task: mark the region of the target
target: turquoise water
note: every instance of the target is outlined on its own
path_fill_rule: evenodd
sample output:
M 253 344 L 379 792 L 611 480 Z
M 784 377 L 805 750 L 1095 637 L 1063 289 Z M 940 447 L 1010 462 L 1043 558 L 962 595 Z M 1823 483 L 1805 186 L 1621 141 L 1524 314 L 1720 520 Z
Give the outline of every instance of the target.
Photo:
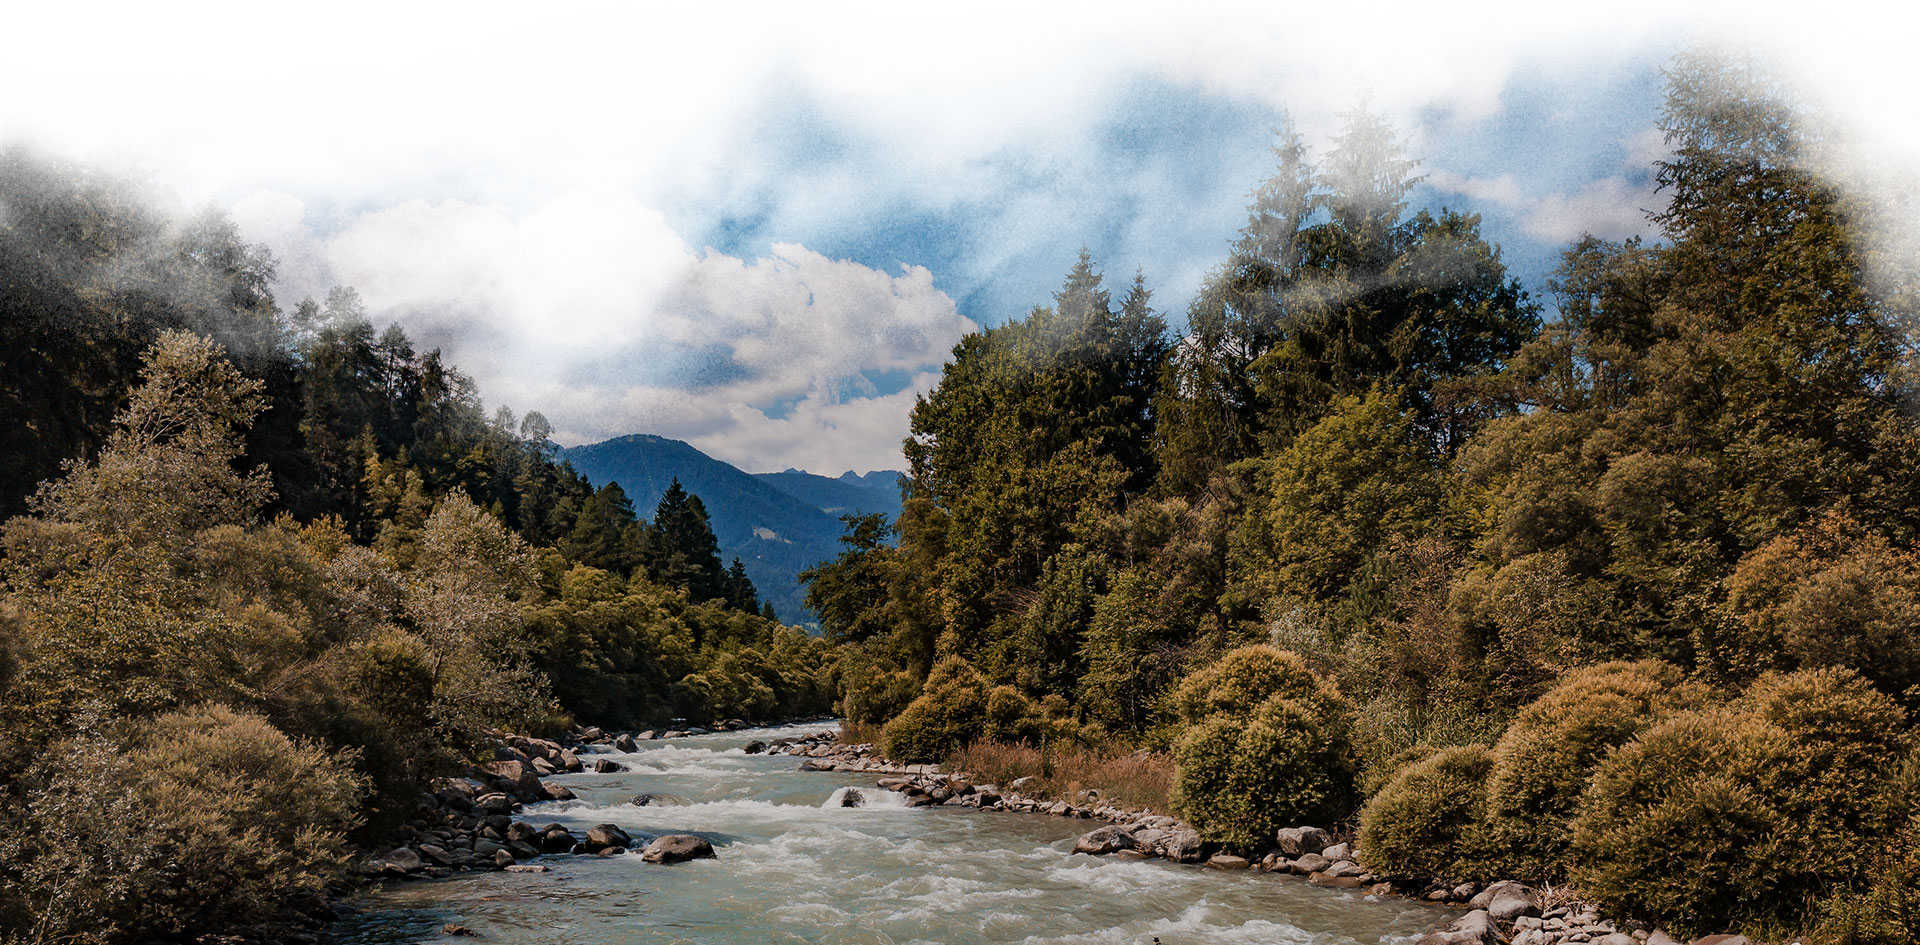
M 393 885 L 359 900 L 360 914 L 337 923 L 334 940 L 354 945 L 452 941 L 499 943 L 849 943 L 1110 943 L 1182 945 L 1367 945 L 1411 942 L 1446 919 L 1446 912 L 1417 902 L 1312 887 L 1293 877 L 1071 854 L 1072 840 L 1096 822 L 1016 813 L 986 813 L 960 808 L 907 809 L 866 776 L 798 771 L 795 757 L 744 754 L 745 743 L 820 730 L 814 725 L 643 742 L 641 752 L 602 754 L 629 766 L 623 773 L 571 775 L 554 779 L 578 792 L 578 800 L 534 805 L 516 817 L 539 826 L 558 821 L 579 832 L 598 823 L 615 823 L 634 833 L 700 833 L 715 843 L 716 859 L 669 865 L 646 864 L 637 857 L 545 856 L 545 874 L 476 873 Z M 872 806 L 840 808 L 837 791 L 859 785 Z M 671 796 L 678 804 L 634 807 L 627 799 L 642 792 Z M 440 931 L 449 921 L 471 927 L 480 939 L 454 939 Z

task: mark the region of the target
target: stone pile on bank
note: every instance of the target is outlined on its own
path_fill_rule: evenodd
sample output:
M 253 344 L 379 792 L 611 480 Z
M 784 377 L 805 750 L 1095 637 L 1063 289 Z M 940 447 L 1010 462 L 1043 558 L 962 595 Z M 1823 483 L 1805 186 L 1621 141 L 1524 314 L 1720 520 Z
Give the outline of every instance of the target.
M 624 767 L 603 757 L 589 764 L 579 756 L 590 750 L 634 751 L 639 741 L 704 733 L 709 730 L 609 734 L 594 727 L 577 732 L 567 743 L 518 735 L 504 736 L 492 759 L 471 766 L 464 777 L 435 779 L 417 801 L 413 816 L 394 832 L 386 852 L 363 859 L 359 869 L 364 875 L 394 878 L 443 877 L 460 871 L 493 870 L 542 873 L 547 867 L 526 862 L 540 856 L 558 854 L 613 856 L 638 851 L 647 862 L 670 863 L 715 856 L 709 841 L 691 834 L 631 835 L 616 825 L 602 824 L 577 834 L 557 822 L 540 826 L 515 818 L 530 804 L 575 798 L 567 787 L 545 783 L 543 777 L 594 770 L 604 774 Z M 744 728 L 743 721 L 721 725 Z

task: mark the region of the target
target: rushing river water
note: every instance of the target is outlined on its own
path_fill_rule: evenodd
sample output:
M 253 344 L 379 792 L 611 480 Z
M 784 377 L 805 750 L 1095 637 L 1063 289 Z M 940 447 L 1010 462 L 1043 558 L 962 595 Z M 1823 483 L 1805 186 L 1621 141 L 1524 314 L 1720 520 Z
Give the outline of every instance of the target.
M 1442 911 L 1413 901 L 1311 887 L 1295 878 L 1070 853 L 1074 838 L 1097 822 L 1037 815 L 944 808 L 909 809 L 873 786 L 873 776 L 798 771 L 796 757 L 744 754 L 745 743 L 820 730 L 818 724 L 643 742 L 640 752 L 603 754 L 628 766 L 621 774 L 575 774 L 554 779 L 576 791 L 578 800 L 534 805 L 516 817 L 539 826 L 558 821 L 579 833 L 598 823 L 615 823 L 633 833 L 697 832 L 714 842 L 718 858 L 673 865 L 647 864 L 638 857 L 545 856 L 546 873 L 473 873 L 391 886 L 360 900 L 361 913 L 339 923 L 335 940 L 353 945 L 454 941 L 440 931 L 450 921 L 470 927 L 490 943 L 581 945 L 645 943 L 1092 943 L 1191 945 L 1366 945 L 1410 942 L 1446 918 Z M 838 790 L 858 785 L 875 806 L 837 807 Z M 637 807 L 626 801 L 643 791 L 681 802 Z

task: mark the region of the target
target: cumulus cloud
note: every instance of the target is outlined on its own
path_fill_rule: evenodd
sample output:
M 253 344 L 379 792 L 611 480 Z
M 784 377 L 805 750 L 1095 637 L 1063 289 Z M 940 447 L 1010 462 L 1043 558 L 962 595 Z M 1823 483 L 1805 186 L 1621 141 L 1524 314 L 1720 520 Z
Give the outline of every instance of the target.
M 750 259 L 691 249 L 658 212 L 626 194 L 571 193 L 519 214 L 499 205 L 414 200 L 359 216 L 335 234 L 316 233 L 303 223 L 296 204 L 270 196 L 241 201 L 235 219 L 282 255 L 324 261 L 297 293 L 318 295 L 329 284 L 355 285 L 377 320 L 399 320 L 424 344 L 441 347 L 497 401 L 549 413 L 563 442 L 579 442 L 640 430 L 685 437 L 750 466 L 775 468 L 803 457 L 891 469 L 914 388 L 894 389 L 900 377 L 917 375 L 921 387 L 961 335 L 975 328 L 922 267 L 904 265 L 892 274 L 790 243 L 776 243 L 766 257 Z M 883 392 L 875 378 L 895 382 Z

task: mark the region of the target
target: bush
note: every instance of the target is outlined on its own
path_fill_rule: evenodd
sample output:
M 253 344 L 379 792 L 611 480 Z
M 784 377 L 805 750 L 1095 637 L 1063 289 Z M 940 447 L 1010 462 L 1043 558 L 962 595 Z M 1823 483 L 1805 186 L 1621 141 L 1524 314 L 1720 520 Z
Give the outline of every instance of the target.
M 1193 724 L 1216 714 L 1246 716 L 1275 694 L 1304 702 L 1329 713 L 1347 711 L 1346 701 L 1329 682 L 1312 671 L 1300 655 L 1261 644 L 1232 650 L 1212 664 L 1188 677 L 1170 694 L 1171 705 L 1182 721 Z
M 1400 770 L 1366 805 L 1360 819 L 1359 852 L 1363 863 L 1380 875 L 1413 880 L 1458 880 L 1482 876 L 1487 782 L 1495 761 L 1493 751 L 1480 744 L 1443 749 Z
M 987 696 L 984 736 L 997 741 L 1012 743 L 1038 743 L 1046 739 L 1047 725 L 1034 704 L 1016 688 L 1002 685 L 994 688 Z
M 983 735 L 987 704 L 984 680 L 971 665 L 955 657 L 947 657 L 934 667 L 921 694 L 882 729 L 880 747 L 886 757 L 898 763 L 934 763 Z
M 1277 828 L 1305 823 L 1333 824 L 1351 812 L 1355 801 L 1354 775 L 1343 710 L 1328 711 L 1314 703 L 1275 694 L 1245 719 L 1219 713 L 1188 729 L 1175 745 L 1177 771 L 1172 803 L 1207 840 L 1254 852 L 1270 844 Z
M 1569 672 L 1552 690 L 1520 711 L 1496 746 L 1488 790 L 1489 841 L 1503 876 L 1541 880 L 1563 879 L 1571 825 L 1592 772 L 1609 753 L 1652 724 L 1678 711 L 1699 707 L 1707 701 L 1706 688 L 1687 682 L 1679 668 L 1656 661 L 1606 663 Z
M 1897 548 L 1885 538 L 1845 515 L 1836 514 L 1797 532 L 1782 536 L 1748 554 L 1727 579 L 1729 620 L 1714 626 L 1702 648 L 1721 672 L 1747 679 L 1763 671 L 1832 666 L 1852 668 L 1893 693 L 1920 683 L 1920 601 L 1920 555 Z
M 884 672 L 871 662 L 862 661 L 858 663 L 842 663 L 840 678 L 845 691 L 840 706 L 842 717 L 854 723 L 869 725 L 882 723 L 902 712 L 920 692 L 920 684 L 909 671 L 898 669 Z
M 1825 905 L 1823 918 L 1813 938 L 1820 945 L 1907 945 L 1920 940 L 1920 815 L 1916 815 L 1886 844 L 1861 889 L 1844 892 Z
M 1677 714 L 1611 754 L 1598 769 L 1573 828 L 1574 880 L 1584 892 L 1618 913 L 1659 916 L 1679 931 L 1713 931 L 1745 923 L 1795 924 L 1804 920 L 1808 904 L 1832 888 L 1857 881 L 1876 836 L 1885 836 L 1882 783 L 1906 752 L 1904 712 L 1851 671 L 1827 669 L 1764 677 L 1728 707 Z
M 43 940 L 85 943 L 114 943 L 196 935 L 275 918 L 290 904 L 314 900 L 346 862 L 342 838 L 355 822 L 355 806 L 364 788 L 344 759 L 290 739 L 259 717 L 216 706 L 165 715 L 144 724 L 121 749 L 92 737 L 59 747 L 28 793 L 20 827 L 0 840 L 10 907 L 25 912 Z

